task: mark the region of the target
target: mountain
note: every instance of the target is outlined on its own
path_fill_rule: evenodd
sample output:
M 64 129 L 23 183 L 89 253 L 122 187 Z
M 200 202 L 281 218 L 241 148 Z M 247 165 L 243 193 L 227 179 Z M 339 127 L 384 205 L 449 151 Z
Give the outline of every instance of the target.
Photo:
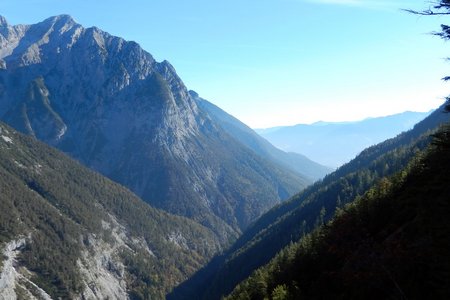
M 285 248 L 267 265 L 254 272 L 251 277 L 240 284 L 227 299 L 448 299 L 450 295 L 450 243 L 448 239 L 450 232 L 449 214 L 450 176 L 449 135 L 440 135 L 446 139 L 439 141 L 445 145 L 431 148 L 426 154 L 392 177 L 383 179 L 362 197 L 339 211 L 332 221 L 312 233 L 305 236 L 300 241 Z
M 337 209 L 363 195 L 384 177 L 391 176 L 405 168 L 417 154 L 427 148 L 430 142 L 429 135 L 443 124 L 450 120 L 449 114 L 444 114 L 441 107 L 415 126 L 409 131 L 364 150 L 356 158 L 285 202 L 273 208 L 255 221 L 230 248 L 221 255 L 216 256 L 207 266 L 179 286 L 169 295 L 167 299 L 218 299 L 230 293 L 236 285 L 251 275 L 253 271 L 266 264 L 280 251 L 291 243 L 296 241 L 333 217 Z
M 315 161 L 327 166 L 338 167 L 352 159 L 364 149 L 368 147 L 393 137 L 402 132 L 411 129 L 414 125 L 428 116 L 432 112 L 404 112 L 399 114 L 384 117 L 370 118 L 361 121 L 353 122 L 318 122 L 310 125 L 302 124 L 291 126 L 270 128 L 266 129 L 256 129 L 257 132 L 275 146 L 285 151 L 290 151 L 303 154 Z
M 224 245 L 234 238 L 263 212 L 306 186 L 311 181 L 262 157 L 232 137 L 200 109 L 173 68 L 167 61 L 157 62 L 135 42 L 128 42 L 95 28 L 84 28 L 67 15 L 48 18 L 39 24 L 10 26 L 3 18 L 0 28 L 0 118 L 15 128 L 58 148 L 87 166 L 124 185 L 153 206 L 178 215 L 189 217 L 214 230 Z
M 162 299 L 176 284 L 185 279 L 201 266 L 215 253 L 221 249 L 220 244 L 212 231 L 186 218 L 172 215 L 151 207 L 125 188 L 90 170 L 56 150 L 28 136 L 24 135 L 0 122 L 0 254 L 0 299 Z
M 291 170 L 314 180 L 320 179 L 333 170 L 329 168 L 321 165 L 312 161 L 306 157 L 300 154 L 291 152 L 285 152 L 275 147 L 246 125 L 210 102 L 202 98 L 195 91 L 190 91 L 190 94 L 196 102 L 199 109 L 203 110 L 218 124 L 229 134 L 240 142 L 245 145 L 256 153 L 268 160 L 273 161 Z

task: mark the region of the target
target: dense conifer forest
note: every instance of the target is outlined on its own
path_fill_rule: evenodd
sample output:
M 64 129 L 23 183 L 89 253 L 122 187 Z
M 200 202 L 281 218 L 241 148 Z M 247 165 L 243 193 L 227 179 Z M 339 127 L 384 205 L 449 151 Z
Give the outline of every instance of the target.
M 174 216 L 159 210 L 152 208 L 128 190 L 95 172 L 91 171 L 59 152 L 0 123 L 0 246 L 21 237 L 26 239 L 26 243 L 19 256 L 19 264 L 30 271 L 31 280 L 53 297 L 66 299 L 74 297 L 85 288 L 80 271 L 80 264 L 83 260 L 83 253 L 93 253 L 95 246 L 100 243 L 107 248 L 117 246 L 116 257 L 111 260 L 111 268 L 114 269 L 114 264 L 125 266 L 124 277 L 128 284 L 130 294 L 139 299 L 154 297 L 160 298 L 178 282 L 185 279 L 210 258 L 220 247 L 210 230 L 186 218 Z M 127 246 L 119 246 L 116 236 L 122 232 L 127 235 L 122 238 L 128 242 Z M 133 240 L 141 240 L 132 244 Z M 177 235 L 181 241 L 176 241 Z
M 450 295 L 450 264 L 448 258 L 450 227 L 448 220 L 450 213 L 449 197 L 450 193 L 450 142 L 448 130 L 443 129 L 436 134 L 432 146 L 417 154 L 407 167 L 392 176 L 382 178 L 377 185 L 370 189 L 361 197 L 339 209 L 333 219 L 304 237 L 297 243 L 293 243 L 284 249 L 267 265 L 254 272 L 249 279 L 238 285 L 227 299 L 448 299 Z
M 215 257 L 208 265 L 174 290 L 168 297 L 172 299 L 188 299 L 192 298 L 211 299 L 217 299 L 231 292 L 238 283 L 248 277 L 256 269 L 268 263 L 277 253 L 290 244 L 297 241 L 329 220 L 343 207 L 347 204 L 362 196 L 375 185 L 386 178 L 393 176 L 407 167 L 411 160 L 427 149 L 432 139 L 430 135 L 438 129 L 440 125 L 448 121 L 449 115 L 443 113 L 444 105 L 435 112 L 417 125 L 411 130 L 391 139 L 367 149 L 350 162 L 290 199 L 286 202 L 275 207 L 256 221 L 223 255 Z

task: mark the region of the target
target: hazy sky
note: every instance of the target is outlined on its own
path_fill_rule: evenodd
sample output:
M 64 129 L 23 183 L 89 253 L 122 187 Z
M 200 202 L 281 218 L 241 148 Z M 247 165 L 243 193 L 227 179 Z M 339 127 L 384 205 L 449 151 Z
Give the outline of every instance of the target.
M 428 33 L 439 29 L 440 23 L 450 23 L 450 17 L 421 17 L 402 12 L 400 8 L 427 9 L 428 0 L 251 0 L 126 0 L 0 0 L 0 13 L 12 24 L 36 23 L 50 16 L 64 13 L 72 15 L 76 21 L 87 27 L 94 25 L 112 34 L 136 41 L 159 61 L 166 59 L 172 63 L 180 76 L 188 87 L 253 127 L 265 127 L 313 122 L 318 120 L 333 121 L 353 120 L 401 112 L 406 110 L 427 111 L 438 106 L 450 90 L 448 85 L 439 79 L 450 74 L 450 64 L 443 59 L 449 55 L 448 44 Z

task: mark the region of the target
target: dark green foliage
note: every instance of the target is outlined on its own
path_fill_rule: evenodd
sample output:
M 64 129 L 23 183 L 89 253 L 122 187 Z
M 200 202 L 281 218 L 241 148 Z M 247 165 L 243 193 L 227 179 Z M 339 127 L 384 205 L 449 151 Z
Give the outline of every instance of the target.
M 274 208 L 257 220 L 233 245 L 230 249 L 177 288 L 169 297 L 173 299 L 187 299 L 191 298 L 208 299 L 219 299 L 221 295 L 229 293 L 238 283 L 246 278 L 256 269 L 266 264 L 282 249 L 291 243 L 297 241 L 304 235 L 310 232 L 319 225 L 333 217 L 337 209 L 361 196 L 384 177 L 391 176 L 406 167 L 412 158 L 429 145 L 430 141 L 429 135 L 431 131 L 450 118 L 448 114 L 442 114 L 442 108 L 438 110 L 417 125 L 413 129 L 394 138 L 367 149 L 350 162 L 284 203 Z
M 89 237 L 95 236 L 107 243 L 115 243 L 110 230 L 101 225 L 103 221 L 112 224 L 116 221 L 123 226 L 130 238 L 139 238 L 147 244 L 153 253 L 152 255 L 135 245 L 128 245 L 132 251 L 126 250 L 118 259 L 124 263 L 126 270 L 125 276 L 130 292 L 138 298 L 161 298 L 178 282 L 185 279 L 209 259 L 219 248 L 219 243 L 208 229 L 183 217 L 177 217 L 150 207 L 129 191 L 102 176 L 87 169 L 55 150 L 29 137 L 25 137 L 5 125 L 0 125 L 0 246 L 19 237 L 27 237 L 27 243 L 20 256 L 20 263 L 34 273 L 31 280 L 55 298 L 71 298 L 85 288 L 77 265 L 82 252 L 90 250 Z M 183 237 L 185 245 L 181 247 L 170 241 L 169 235 L 178 234 Z
M 407 168 L 390 178 L 384 178 L 363 196 L 351 204 L 345 206 L 332 221 L 302 238 L 301 241 L 283 249 L 268 265 L 258 270 L 247 280 L 241 283 L 227 299 L 289 299 L 450 299 L 450 223 L 448 219 L 450 212 L 450 156 L 449 148 L 435 146 L 425 158 L 416 160 Z

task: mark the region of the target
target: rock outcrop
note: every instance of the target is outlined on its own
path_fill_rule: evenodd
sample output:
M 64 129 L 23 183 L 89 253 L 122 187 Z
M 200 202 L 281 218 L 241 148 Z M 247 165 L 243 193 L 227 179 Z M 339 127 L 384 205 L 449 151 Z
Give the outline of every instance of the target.
M 67 15 L 61 15 L 33 25 L 10 26 L 3 17 L 0 26 L 0 118 L 14 127 L 64 151 L 84 164 L 126 186 L 152 205 L 170 212 L 192 218 L 213 229 L 225 241 L 234 236 L 269 208 L 302 189 L 310 181 L 275 162 L 263 158 L 228 134 L 200 109 L 168 61 L 158 62 L 135 42 L 129 42 L 95 28 L 84 28 Z

